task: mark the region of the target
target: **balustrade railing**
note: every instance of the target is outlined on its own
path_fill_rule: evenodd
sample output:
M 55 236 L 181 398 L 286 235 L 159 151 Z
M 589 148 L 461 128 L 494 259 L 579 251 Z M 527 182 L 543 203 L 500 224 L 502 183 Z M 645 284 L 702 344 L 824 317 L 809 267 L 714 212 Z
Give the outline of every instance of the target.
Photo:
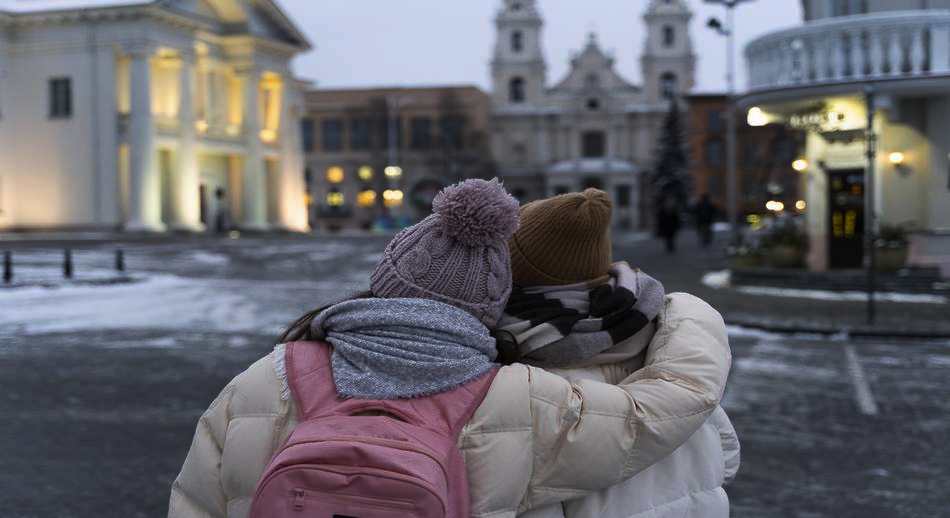
M 745 51 L 749 75 L 749 90 L 754 91 L 788 87 L 890 78 L 921 77 L 950 74 L 950 10 L 916 10 L 851 16 L 820 20 L 797 27 L 765 35 L 748 44 Z

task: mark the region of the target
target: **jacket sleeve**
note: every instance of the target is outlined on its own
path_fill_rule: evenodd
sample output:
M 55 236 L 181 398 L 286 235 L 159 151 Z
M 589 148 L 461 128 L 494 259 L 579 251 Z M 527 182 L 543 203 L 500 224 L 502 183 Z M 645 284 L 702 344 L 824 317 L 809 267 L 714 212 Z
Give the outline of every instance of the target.
M 740 455 L 741 449 L 738 436 L 729 418 L 726 413 L 721 407 L 717 407 L 710 419 L 716 426 L 719 432 L 722 447 L 724 462 L 724 483 L 729 484 L 734 480 L 740 466 Z
M 540 369 L 528 368 L 533 451 L 532 470 L 521 506 L 522 510 L 582 496 L 612 486 L 638 473 L 671 453 L 697 431 L 719 404 L 731 365 L 731 357 L 725 325 L 719 313 L 698 298 L 685 294 L 673 294 L 667 297 L 656 335 L 648 348 L 645 365 L 616 386 L 590 381 L 570 382 Z
M 168 518 L 227 518 L 227 500 L 221 480 L 221 459 L 228 426 L 228 408 L 234 393 L 235 382 L 233 380 L 211 404 L 207 411 L 200 417 L 192 443 L 180 473 L 173 483 L 170 497 Z

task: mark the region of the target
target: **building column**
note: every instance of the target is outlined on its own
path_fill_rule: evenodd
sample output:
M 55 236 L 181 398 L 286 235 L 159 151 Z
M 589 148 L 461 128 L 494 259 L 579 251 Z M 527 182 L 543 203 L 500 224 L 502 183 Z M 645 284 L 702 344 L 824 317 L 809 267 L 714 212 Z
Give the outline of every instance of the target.
M 130 72 L 131 78 L 131 107 L 129 132 L 130 138 L 130 192 L 128 220 L 124 223 L 127 231 L 163 231 L 164 227 L 161 221 L 160 188 L 154 140 L 154 123 L 151 106 L 151 48 L 145 47 L 133 49 L 130 53 L 132 59 Z
M 242 216 L 241 227 L 250 230 L 267 230 L 267 212 L 266 208 L 267 196 L 266 182 L 261 139 L 260 109 L 259 105 L 260 71 L 253 67 L 236 71 L 243 84 L 243 132 L 245 140 L 245 153 L 242 183 Z
M 281 109 L 279 125 L 279 132 L 281 145 L 280 176 L 280 191 L 276 197 L 280 205 L 278 209 L 280 225 L 283 229 L 301 232 L 308 230 L 308 218 L 305 194 L 304 166 L 300 121 L 302 109 L 300 96 L 291 76 L 285 76 L 281 88 Z
M 172 208 L 173 228 L 177 230 L 192 231 L 202 231 L 203 226 L 200 220 L 199 175 L 197 159 L 196 134 L 194 103 L 195 71 L 195 57 L 190 51 L 182 51 L 179 84 L 179 108 L 178 112 L 180 136 L 178 145 L 176 175 L 172 184 L 173 193 Z

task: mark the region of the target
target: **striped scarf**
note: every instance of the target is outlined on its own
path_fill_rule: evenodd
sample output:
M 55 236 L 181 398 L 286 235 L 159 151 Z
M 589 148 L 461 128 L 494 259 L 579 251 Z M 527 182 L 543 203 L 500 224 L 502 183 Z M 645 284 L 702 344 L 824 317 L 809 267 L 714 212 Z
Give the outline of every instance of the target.
M 511 337 L 516 345 L 515 360 L 545 367 L 570 367 L 590 359 L 629 340 L 657 317 L 664 303 L 665 291 L 661 283 L 643 272 L 633 269 L 624 261 L 611 266 L 607 277 L 571 285 L 531 287 L 514 287 L 497 329 Z

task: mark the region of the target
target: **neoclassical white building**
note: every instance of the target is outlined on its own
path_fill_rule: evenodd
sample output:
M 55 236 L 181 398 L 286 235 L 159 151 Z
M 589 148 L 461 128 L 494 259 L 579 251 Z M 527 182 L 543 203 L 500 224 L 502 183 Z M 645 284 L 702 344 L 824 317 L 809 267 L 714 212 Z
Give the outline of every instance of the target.
M 642 196 L 645 173 L 653 164 L 659 128 L 669 108 L 669 99 L 689 92 L 694 82 L 695 57 L 688 27 L 692 14 L 685 0 L 652 0 L 643 16 L 645 33 L 641 61 L 643 85 L 633 84 L 616 71 L 614 58 L 602 49 L 595 35 L 591 34 L 583 49 L 573 56 L 568 75 L 552 86 L 547 83 L 547 67 L 541 43 L 543 20 L 535 0 L 505 0 L 496 18 L 497 37 L 492 64 L 492 150 L 506 184 L 518 198 L 529 200 L 588 187 L 603 188 L 614 195 L 617 224 L 636 227 L 644 224 Z
M 295 55 L 310 48 L 308 40 L 273 0 L 263 0 L 0 0 L 0 230 L 60 228 L 126 229 L 135 231 L 202 230 L 224 215 L 237 228 L 305 230 L 307 225 L 299 120 L 302 109 L 301 85 L 295 80 L 289 63 Z

